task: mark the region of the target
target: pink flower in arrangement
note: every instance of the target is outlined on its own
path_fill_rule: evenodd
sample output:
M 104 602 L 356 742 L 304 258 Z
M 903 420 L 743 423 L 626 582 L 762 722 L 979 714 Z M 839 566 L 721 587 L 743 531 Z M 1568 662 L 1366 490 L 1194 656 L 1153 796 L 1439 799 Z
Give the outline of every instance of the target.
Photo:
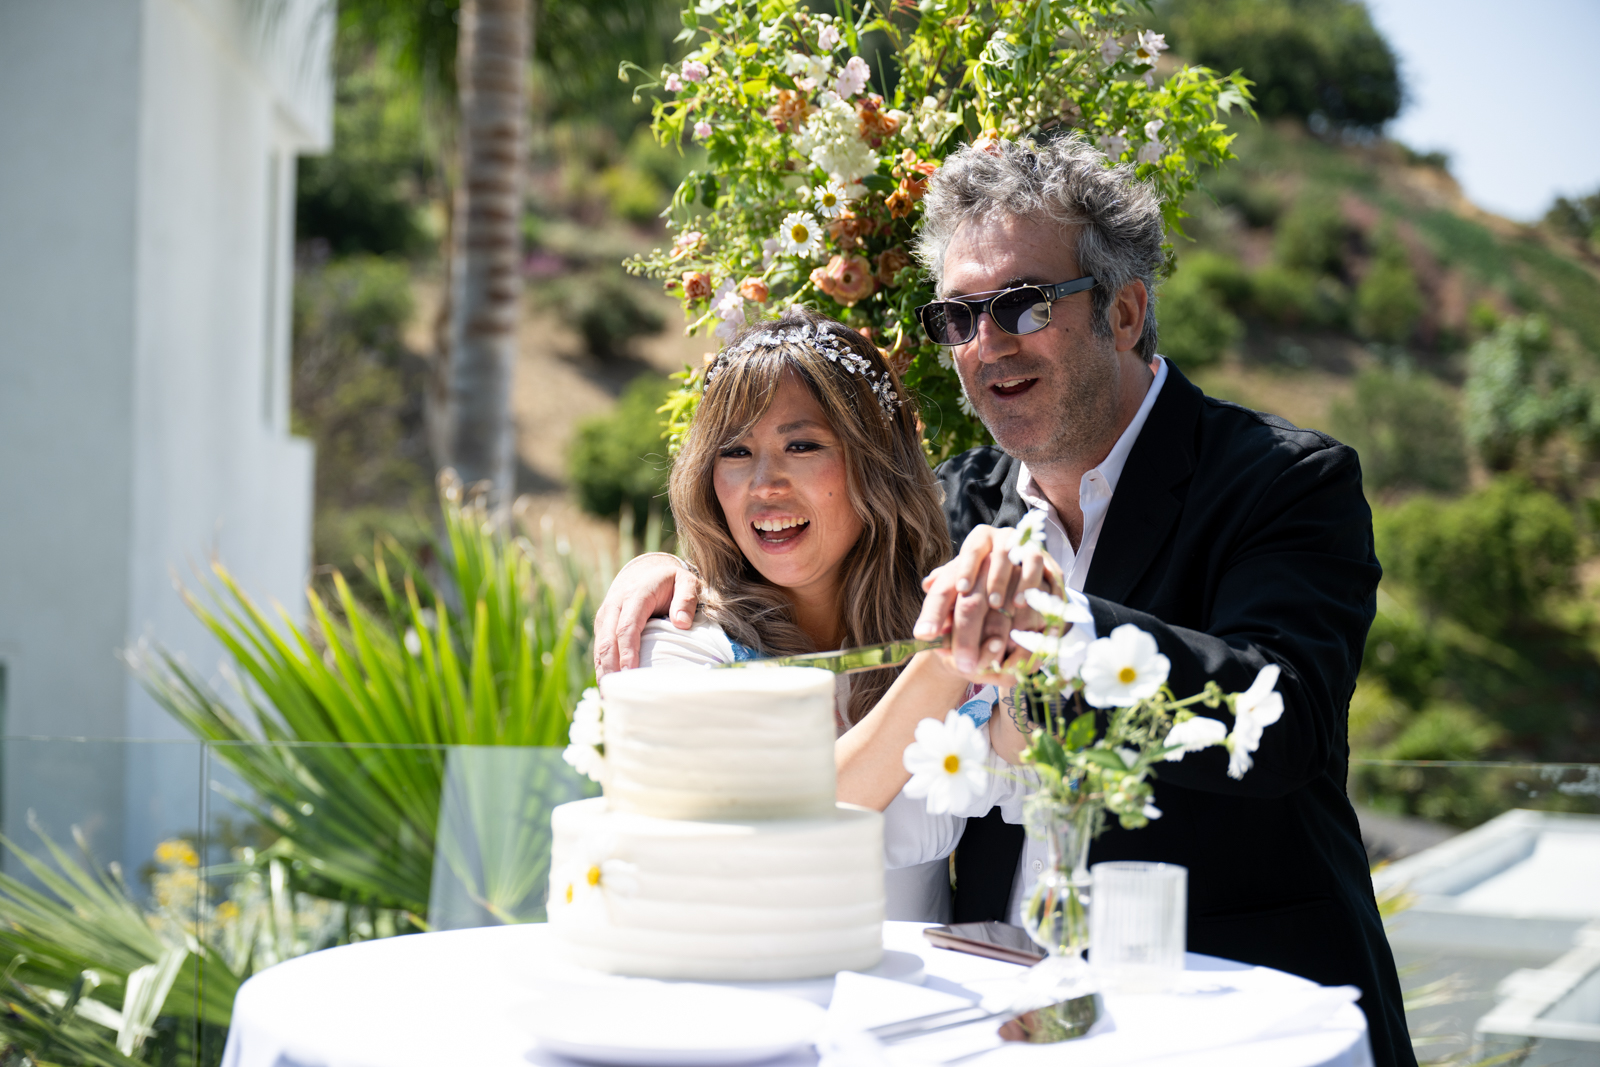
M 696 139 L 703 140 L 709 137 L 713 131 L 712 124 L 703 120 L 695 122 L 694 131 L 694 135 Z
M 810 279 L 820 290 L 844 306 L 852 306 L 873 292 L 877 285 L 870 262 L 864 256 L 839 254 L 832 257 L 826 267 L 816 268 L 811 272 Z
M 859 56 L 852 56 L 836 81 L 835 92 L 842 98 L 848 99 L 861 92 L 869 81 L 871 72 L 867 63 Z
M 823 26 L 819 32 L 818 39 L 818 47 L 826 51 L 830 51 L 837 47 L 841 39 L 838 29 L 830 24 Z
M 671 92 L 678 92 L 682 90 L 683 86 L 683 82 L 677 74 L 669 74 L 665 81 L 665 88 Z
M 697 83 L 705 79 L 709 72 L 709 67 L 704 63 L 692 60 L 686 60 L 682 65 L 681 70 L 683 78 L 688 81 Z

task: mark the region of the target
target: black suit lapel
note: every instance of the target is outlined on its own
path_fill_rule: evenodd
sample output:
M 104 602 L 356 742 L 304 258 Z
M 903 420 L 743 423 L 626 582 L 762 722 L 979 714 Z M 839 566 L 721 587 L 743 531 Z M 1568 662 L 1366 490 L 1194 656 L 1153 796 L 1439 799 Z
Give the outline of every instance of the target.
M 1121 604 L 1149 567 L 1181 514 L 1183 503 L 1170 489 L 1188 478 L 1195 465 L 1193 428 L 1200 411 L 1202 393 L 1168 362 L 1168 376 L 1133 447 L 1118 483 L 1094 550 L 1094 555 L 1085 584 L 1085 592 Z

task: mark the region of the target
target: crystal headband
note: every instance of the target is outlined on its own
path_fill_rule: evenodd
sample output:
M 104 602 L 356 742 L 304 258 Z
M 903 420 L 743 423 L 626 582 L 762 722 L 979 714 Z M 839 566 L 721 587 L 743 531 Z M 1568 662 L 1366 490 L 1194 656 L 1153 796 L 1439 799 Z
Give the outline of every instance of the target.
M 783 327 L 771 333 L 751 337 L 722 351 L 705 372 L 704 388 L 708 389 L 715 373 L 726 363 L 760 349 L 773 349 L 792 344 L 805 345 L 836 364 L 863 377 L 887 416 L 891 419 L 902 401 L 889 374 L 876 371 L 867 359 L 854 351 L 825 324 L 819 327 L 807 324 Z

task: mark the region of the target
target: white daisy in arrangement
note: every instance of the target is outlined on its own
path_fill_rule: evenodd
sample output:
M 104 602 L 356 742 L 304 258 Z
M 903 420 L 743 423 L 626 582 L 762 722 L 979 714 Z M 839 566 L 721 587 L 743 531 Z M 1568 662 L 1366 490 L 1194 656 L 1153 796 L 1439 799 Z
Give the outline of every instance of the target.
M 1039 509 L 1030 509 L 1020 522 L 1015 527 L 1018 537 L 1017 544 L 1008 554 L 1013 564 L 1021 564 L 1023 554 L 1018 550 L 1027 545 L 1035 545 L 1042 548 L 1044 543 L 1047 517 L 1044 511 Z
M 1089 645 L 1081 672 L 1084 699 L 1096 707 L 1127 707 L 1155 695 L 1166 680 L 1170 670 L 1170 660 L 1160 652 L 1153 636 L 1132 624 L 1124 624 L 1114 629 L 1109 637 L 1097 639 Z
M 905 751 L 902 762 L 912 776 L 903 790 L 912 798 L 926 798 L 927 810 L 933 814 L 947 813 L 966 805 L 974 795 L 985 789 L 987 774 L 985 765 L 989 749 L 987 738 L 969 718 L 952 709 L 943 722 L 930 718 L 920 721 L 915 732 L 915 741 Z
M 808 212 L 792 212 L 783 219 L 778 236 L 778 249 L 781 253 L 811 259 L 821 251 L 822 230 L 815 216 Z
M 1188 753 L 1223 743 L 1227 735 L 1227 726 L 1218 720 L 1203 716 L 1195 716 L 1175 724 L 1168 733 L 1164 741 L 1165 747 L 1179 746 L 1166 754 L 1164 760 L 1171 762 L 1181 761 Z
M 1024 602 L 1036 612 L 1052 620 L 1073 624 L 1093 622 L 1093 616 L 1086 604 L 1075 598 L 1069 600 L 1038 589 L 1030 589 L 1023 592 Z
M 848 199 L 845 188 L 838 182 L 830 182 L 817 188 L 810 193 L 817 214 L 825 218 L 837 218 L 844 210 Z
M 581 773 L 598 782 L 602 781 L 604 766 L 604 743 L 603 710 L 597 689 L 590 687 L 584 691 L 576 708 L 569 732 L 569 744 L 563 754 L 563 759 Z
M 1259 746 L 1265 727 L 1278 721 L 1284 710 L 1283 697 L 1274 690 L 1282 669 L 1277 664 L 1269 664 L 1261 670 L 1248 690 L 1237 695 L 1234 702 L 1235 726 L 1226 741 L 1230 754 L 1228 773 L 1233 779 L 1241 779 L 1253 763 L 1252 754 Z

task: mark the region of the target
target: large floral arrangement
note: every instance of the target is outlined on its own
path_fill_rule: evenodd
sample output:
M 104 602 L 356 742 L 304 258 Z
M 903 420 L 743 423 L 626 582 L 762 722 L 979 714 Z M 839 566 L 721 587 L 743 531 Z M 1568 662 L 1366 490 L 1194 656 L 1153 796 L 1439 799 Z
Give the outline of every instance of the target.
M 947 353 L 923 339 L 912 310 L 933 297 L 910 252 L 928 179 L 957 144 L 1073 130 L 1094 141 L 1114 160 L 1127 160 L 1161 193 L 1168 230 L 1176 228 L 1199 169 L 1232 158 L 1221 114 L 1248 101 L 1247 81 L 1201 68 L 1163 64 L 1164 39 L 1136 25 L 1137 0 L 917 0 L 873 0 L 859 9 L 842 1 L 836 14 L 814 13 L 796 0 L 699 0 L 684 9 L 681 39 L 693 45 L 686 60 L 656 76 L 625 63 L 621 77 L 646 77 L 638 90 L 656 92 L 652 126 L 663 143 L 702 142 L 708 167 L 685 177 L 670 207 L 671 246 L 628 261 L 631 271 L 663 280 L 682 300 L 692 333 L 705 328 L 725 340 L 748 320 L 805 301 L 859 329 L 881 346 L 919 403 L 930 456 L 938 458 L 989 440 L 964 398 Z M 687 368 L 667 405 L 669 446 L 675 450 L 688 425 L 701 387 L 701 369 Z M 875 69 L 864 57 L 868 39 L 887 42 L 890 59 Z

